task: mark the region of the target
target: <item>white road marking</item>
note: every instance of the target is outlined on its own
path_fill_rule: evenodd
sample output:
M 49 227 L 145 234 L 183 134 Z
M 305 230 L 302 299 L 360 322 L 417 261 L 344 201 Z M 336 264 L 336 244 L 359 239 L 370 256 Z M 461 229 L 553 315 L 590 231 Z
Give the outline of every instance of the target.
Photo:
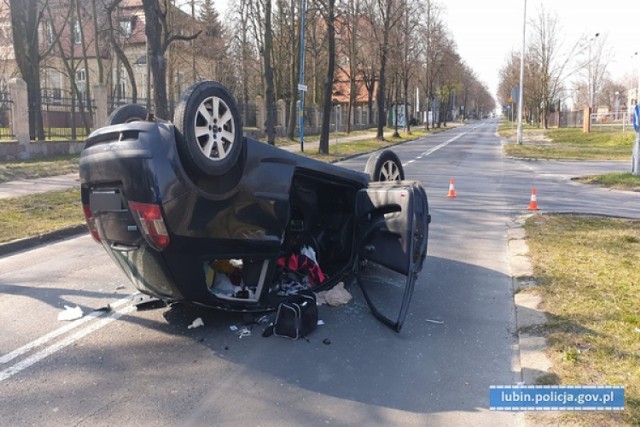
M 0 364 L 4 364 L 30 351 L 35 348 L 45 344 L 51 340 L 96 318 L 105 314 L 107 312 L 99 311 L 93 311 L 87 315 L 45 335 L 15 350 L 0 357 Z M 116 301 L 109 305 L 113 308 L 116 308 L 132 300 L 133 296 L 130 296 Z
M 440 149 L 455 141 L 461 137 L 469 132 L 470 131 L 466 131 L 466 132 L 461 133 L 438 145 L 422 153 L 418 156 L 417 155 L 416 159 L 421 159 L 422 157 L 427 156 Z M 415 161 L 415 159 L 407 161 L 402 166 L 406 166 L 414 161 Z
M 84 337 L 96 331 L 136 309 L 135 305 L 129 305 L 118 311 L 110 313 L 108 317 L 102 319 L 96 322 L 68 337 L 46 348 L 7 368 L 0 372 L 0 382 L 1 382 L 26 369 L 58 351 L 70 345 Z M 95 318 L 95 316 L 88 319 L 90 320 Z M 30 348 L 35 348 L 35 346 L 30 346 Z

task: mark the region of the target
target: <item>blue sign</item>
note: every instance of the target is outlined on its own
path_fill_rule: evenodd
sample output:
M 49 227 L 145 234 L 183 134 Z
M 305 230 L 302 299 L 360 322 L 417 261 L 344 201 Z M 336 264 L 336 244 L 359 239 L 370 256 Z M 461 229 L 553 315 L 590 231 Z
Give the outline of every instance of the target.
M 640 105 L 636 104 L 634 111 L 633 125 L 636 132 L 640 132 Z
M 490 410 L 503 411 L 624 411 L 624 386 L 610 386 L 578 385 L 569 386 L 549 385 L 522 385 L 520 386 L 490 386 Z
M 511 98 L 514 103 L 518 103 L 519 101 L 519 87 L 512 87 L 511 94 Z

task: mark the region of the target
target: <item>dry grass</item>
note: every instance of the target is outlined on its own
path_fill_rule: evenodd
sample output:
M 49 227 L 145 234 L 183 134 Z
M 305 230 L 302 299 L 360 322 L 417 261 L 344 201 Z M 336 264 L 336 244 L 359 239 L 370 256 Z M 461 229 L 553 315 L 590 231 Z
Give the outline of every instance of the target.
M 0 243 L 37 235 L 84 223 L 79 189 L 73 189 L 12 198 L 0 199 Z
M 504 147 L 505 153 L 510 156 L 520 158 L 543 159 L 600 160 L 623 160 L 630 159 L 634 136 L 633 132 L 624 133 L 620 132 L 597 132 L 585 133 L 580 129 L 543 129 L 526 127 L 523 131 L 523 144 L 517 144 L 515 132 L 510 127 L 509 123 L 501 123 L 498 134 L 509 142 Z
M 602 414 L 574 413 L 561 415 L 566 421 L 583 425 L 640 425 L 640 220 L 630 220 L 568 215 L 537 215 L 528 219 L 525 226 L 535 274 L 540 284 L 536 290 L 541 292 L 549 319 L 545 332 L 553 365 L 553 373 L 561 384 L 623 385 L 625 389 L 625 411 L 621 414 Z

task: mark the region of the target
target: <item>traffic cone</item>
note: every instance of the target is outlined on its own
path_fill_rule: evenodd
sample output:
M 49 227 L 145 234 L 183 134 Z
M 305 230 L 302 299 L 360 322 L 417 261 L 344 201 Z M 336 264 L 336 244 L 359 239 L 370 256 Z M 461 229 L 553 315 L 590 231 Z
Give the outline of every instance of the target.
M 533 187 L 531 191 L 530 203 L 529 204 L 528 209 L 531 210 L 538 210 L 537 195 L 537 191 L 535 187 Z
M 455 198 L 456 196 L 456 194 L 454 184 L 454 179 L 452 178 L 450 178 L 449 188 L 448 195 L 449 198 Z

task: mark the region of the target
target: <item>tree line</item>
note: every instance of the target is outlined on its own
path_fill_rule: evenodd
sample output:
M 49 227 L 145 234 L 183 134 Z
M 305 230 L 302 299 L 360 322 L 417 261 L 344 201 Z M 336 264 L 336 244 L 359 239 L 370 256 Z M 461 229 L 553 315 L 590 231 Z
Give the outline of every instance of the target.
M 619 111 L 627 109 L 624 102 L 627 98 L 629 88 L 636 88 L 632 77 L 615 80 L 610 77 L 609 68 L 612 58 L 612 49 L 606 34 L 596 33 L 583 35 L 574 41 L 566 40 L 563 35 L 562 26 L 557 14 L 541 7 L 533 18 L 528 20 L 524 60 L 523 116 L 530 123 L 547 128 L 550 114 L 565 110 L 570 107 L 576 111 L 589 107 L 594 113 L 600 108 Z M 521 53 L 513 51 L 507 58 L 499 73 L 498 99 L 503 107 L 513 108 L 518 102 L 518 95 Z M 514 120 L 518 117 L 513 113 Z
M 484 85 L 460 56 L 444 19 L 443 6 L 435 0 L 235 0 L 223 19 L 215 9 L 213 0 L 189 0 L 181 5 L 178 0 L 140 0 L 144 13 L 143 33 L 146 40 L 146 55 L 153 84 L 153 109 L 157 117 L 171 118 L 174 80 L 170 77 L 179 71 L 192 81 L 214 78 L 232 90 L 243 105 L 260 96 L 266 104 L 267 119 L 264 124 L 269 144 L 275 141 L 274 103 L 283 98 L 288 108 L 287 136 L 294 140 L 299 95 L 298 88 L 300 72 L 303 65 L 306 87 L 305 102 L 320 105 L 323 111 L 320 152 L 328 152 L 330 112 L 335 100 L 336 80 L 342 78 L 346 92 L 347 127 L 361 97 L 365 96 L 369 117 L 377 111 L 377 137 L 382 140 L 387 113 L 392 106 L 408 106 L 420 103 L 421 110 L 434 112 L 435 126 L 446 125 L 455 106 L 462 116 L 487 114 L 495 108 L 495 101 Z M 12 33 L 17 65 L 22 78 L 27 82 L 30 108 L 30 127 L 33 139 L 43 139 L 41 108 L 41 65 L 44 59 L 52 56 L 64 58 L 64 71 L 71 83 L 71 90 L 80 105 L 91 101 L 87 95 L 91 84 L 110 84 L 115 92 L 120 82 L 113 82 L 106 65 L 109 58 L 116 58 L 122 66 L 134 101 L 139 90 L 126 50 L 132 36 L 122 24 L 120 10 L 133 0 L 5 0 L 11 11 Z M 75 70 L 82 62 L 89 71 L 88 61 L 97 61 L 97 71 L 88 76 L 84 88 L 77 87 Z M 197 71 L 196 58 L 212 57 L 216 70 Z M 304 64 L 300 64 L 300 30 L 304 20 Z M 173 49 L 180 60 L 170 63 L 167 58 Z M 410 132 L 411 121 L 407 120 L 406 131 Z

